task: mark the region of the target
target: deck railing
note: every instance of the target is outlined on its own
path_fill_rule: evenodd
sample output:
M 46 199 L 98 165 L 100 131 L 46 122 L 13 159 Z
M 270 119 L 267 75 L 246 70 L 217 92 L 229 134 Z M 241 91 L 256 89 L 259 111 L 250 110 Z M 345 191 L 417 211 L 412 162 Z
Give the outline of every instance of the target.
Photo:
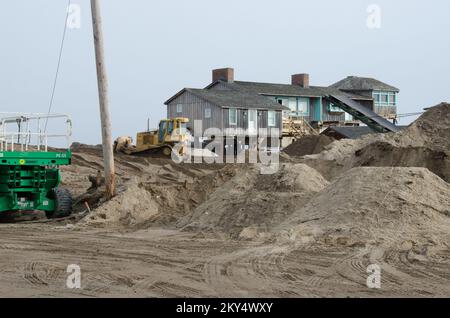
M 72 127 L 72 122 L 70 116 L 62 114 L 28 114 L 6 113 L 0 113 L 0 151 L 42 151 L 47 152 L 49 145 L 49 139 L 65 139 L 67 149 L 71 147 Z M 48 133 L 46 128 L 50 126 L 50 122 L 54 123 L 54 121 L 59 121 L 59 124 L 65 125 L 65 133 Z
M 391 119 L 396 118 L 397 114 L 397 107 L 395 106 L 374 106 L 374 111 L 379 115 L 388 119 Z

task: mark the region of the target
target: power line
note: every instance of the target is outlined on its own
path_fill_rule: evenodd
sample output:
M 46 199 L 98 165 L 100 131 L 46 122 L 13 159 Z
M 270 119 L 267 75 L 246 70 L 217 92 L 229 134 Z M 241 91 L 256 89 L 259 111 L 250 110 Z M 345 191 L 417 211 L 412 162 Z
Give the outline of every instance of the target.
M 68 0 L 67 6 L 66 9 L 66 17 L 65 17 L 63 33 L 60 46 L 59 54 L 56 71 L 52 89 L 51 97 L 49 105 L 47 114 L 49 115 L 53 106 L 54 98 L 58 79 L 61 63 L 64 46 L 66 35 L 67 27 L 67 23 L 69 16 L 69 10 L 68 10 L 71 4 L 71 0 Z M 45 126 L 44 128 L 44 132 L 46 132 L 48 123 L 48 118 L 46 118 Z

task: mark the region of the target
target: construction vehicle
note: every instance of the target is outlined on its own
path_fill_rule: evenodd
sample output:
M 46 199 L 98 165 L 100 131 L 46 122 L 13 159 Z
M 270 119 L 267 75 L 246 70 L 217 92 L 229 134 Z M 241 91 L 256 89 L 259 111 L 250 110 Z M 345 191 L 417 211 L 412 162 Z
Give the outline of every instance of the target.
M 60 166 L 71 164 L 71 150 L 70 152 L 72 123 L 68 115 L 21 114 L 13 115 L 9 114 L 4 117 L 0 114 L 0 217 L 2 216 L 39 211 L 44 211 L 48 218 L 60 218 L 69 216 L 72 211 L 72 198 L 70 192 L 66 189 L 59 187 L 61 180 Z M 67 142 L 66 150 L 49 150 L 48 143 L 48 138 L 59 138 L 64 137 Z M 54 120 L 60 120 L 59 127 L 66 125 L 65 133 L 55 134 L 47 134 L 43 126 L 47 127 L 50 120 L 53 124 Z
M 137 133 L 136 141 L 136 145 L 133 145 L 131 137 L 118 137 L 114 143 L 114 151 L 131 155 L 152 152 L 162 152 L 166 156 L 170 156 L 174 152 L 178 155 L 183 156 L 186 151 L 186 144 L 189 138 L 189 134 L 187 128 L 188 118 L 176 118 L 172 119 L 165 119 L 160 121 L 158 130 L 152 130 L 148 129 L 144 132 Z

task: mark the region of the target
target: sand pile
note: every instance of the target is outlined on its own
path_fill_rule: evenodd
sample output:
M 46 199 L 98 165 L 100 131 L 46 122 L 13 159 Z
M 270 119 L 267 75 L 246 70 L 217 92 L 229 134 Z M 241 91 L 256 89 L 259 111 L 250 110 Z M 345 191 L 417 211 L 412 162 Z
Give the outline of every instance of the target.
M 325 147 L 336 140 L 328 136 L 320 135 L 310 135 L 302 138 L 296 141 L 287 147 L 283 152 L 291 156 L 303 156 L 308 155 L 317 154 L 323 151 Z
M 187 215 L 190 215 L 196 207 L 206 201 L 213 192 L 235 176 L 242 167 L 230 165 L 221 169 L 202 176 L 197 176 L 190 179 L 187 179 L 182 182 L 173 182 L 160 184 L 159 182 L 143 182 L 142 185 L 155 199 L 160 208 L 158 214 L 148 219 L 144 226 L 149 227 L 159 225 L 171 225 Z
M 418 119 L 407 128 L 398 133 L 378 134 L 366 135 L 357 140 L 344 139 L 337 141 L 326 147 L 324 151 L 318 155 L 308 156 L 309 158 L 314 159 L 334 160 L 341 163 L 353 156 L 355 152 L 375 142 L 384 142 L 389 143 L 397 147 L 425 147 L 439 151 L 450 151 L 450 104 L 446 103 L 442 103 L 434 107 L 432 107 L 427 111 Z
M 178 225 L 186 230 L 222 232 L 227 234 L 234 238 L 249 239 L 262 236 L 288 217 L 295 210 L 297 206 L 301 206 L 310 200 L 312 196 L 329 184 L 318 172 L 304 164 L 286 164 L 281 167 L 279 172 L 273 175 L 260 175 L 260 170 L 256 166 L 243 170 L 229 181 L 212 193 L 208 200 L 198 206 L 190 217 L 182 220 Z
M 323 177 L 322 175 L 315 170 L 304 164 L 282 164 L 278 173 L 271 175 L 259 175 L 255 183 L 255 189 L 261 191 L 286 192 L 308 192 L 308 193 L 321 191 L 328 183 Z
M 418 119 L 406 129 L 397 134 L 393 139 L 401 145 L 399 146 L 405 146 L 426 147 L 434 150 L 443 151 L 450 151 L 450 103 L 442 103 L 433 107 L 428 110 Z
M 404 245 L 425 244 L 448 247 L 450 240 L 450 185 L 426 169 L 422 168 L 382 168 L 367 167 L 352 169 L 328 186 L 303 207 L 299 206 L 289 219 L 275 229 L 282 237 L 299 242 L 323 241 L 327 244 L 335 244 L 351 246 L 386 245 L 400 247 Z
M 353 166 L 366 166 L 389 167 L 393 166 L 398 167 L 423 167 L 427 168 L 447 182 L 450 182 L 450 152 L 440 151 L 424 147 L 396 147 L 389 143 L 381 142 L 375 142 L 356 152 Z
M 102 204 L 89 215 L 83 219 L 77 224 L 80 226 L 90 226 L 102 228 L 129 227 L 134 227 L 144 223 L 151 218 L 159 213 L 159 207 L 155 197 L 142 186 L 138 179 L 135 179 L 124 184 L 122 189 L 119 189 L 119 194 L 111 200 Z
M 355 154 L 355 152 L 373 143 L 378 141 L 385 142 L 391 142 L 390 134 L 372 134 L 368 135 L 365 135 L 358 139 L 342 139 L 334 142 L 325 148 L 321 153 L 313 155 L 309 155 L 305 156 L 306 159 L 319 160 L 323 160 L 334 161 L 340 164 L 345 164 L 347 160 Z
M 180 218 L 192 212 L 194 208 L 206 200 L 213 191 L 235 175 L 237 167 L 232 165 L 182 164 L 176 164 L 166 158 L 161 158 L 150 156 L 129 156 L 117 153 L 115 157 L 116 176 L 118 195 L 111 201 L 106 203 L 103 197 L 106 187 L 92 188 L 88 176 L 97 176 L 98 170 L 103 171 L 101 147 L 74 144 L 72 165 L 62 167 L 63 181 L 63 186 L 69 188 L 74 198 L 74 213 L 86 212 L 86 202 L 93 211 L 80 222 L 80 226 L 91 226 L 112 229 L 117 228 L 131 230 L 156 226 L 170 226 Z
M 305 156 L 305 162 L 321 172 L 330 180 L 353 167 L 366 166 L 379 166 L 424 167 L 429 169 L 445 180 L 450 181 L 450 167 L 449 163 L 450 151 L 450 104 L 444 103 L 431 108 L 416 121 L 407 128 L 398 133 L 378 134 L 368 135 L 356 140 L 345 139 L 331 143 L 321 154 Z
M 106 203 L 103 195 L 105 191 L 105 187 L 89 190 L 80 196 L 76 198 L 76 207 L 80 206 L 85 209 L 84 201 L 88 203 L 93 212 L 78 224 L 106 228 L 114 228 L 135 229 L 146 228 L 154 226 L 169 226 L 182 217 L 191 213 L 194 208 L 206 200 L 210 193 L 234 176 L 237 168 L 231 165 L 218 170 L 206 172 L 193 166 L 189 171 L 187 167 L 177 166 L 176 170 L 172 165 L 157 166 L 149 164 L 149 171 L 145 170 L 138 176 L 134 175 L 131 180 L 118 183 L 118 195 Z

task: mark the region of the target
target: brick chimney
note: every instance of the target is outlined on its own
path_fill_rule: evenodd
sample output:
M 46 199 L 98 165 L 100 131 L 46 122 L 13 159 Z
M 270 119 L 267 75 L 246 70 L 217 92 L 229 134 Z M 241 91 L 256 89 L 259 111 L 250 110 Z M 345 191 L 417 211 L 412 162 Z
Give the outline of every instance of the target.
M 232 68 L 225 68 L 221 69 L 216 69 L 212 71 L 212 78 L 213 82 L 220 80 L 231 83 L 234 82 L 234 69 Z
M 292 85 L 298 85 L 304 88 L 309 88 L 309 74 L 295 74 L 293 75 L 292 76 Z

